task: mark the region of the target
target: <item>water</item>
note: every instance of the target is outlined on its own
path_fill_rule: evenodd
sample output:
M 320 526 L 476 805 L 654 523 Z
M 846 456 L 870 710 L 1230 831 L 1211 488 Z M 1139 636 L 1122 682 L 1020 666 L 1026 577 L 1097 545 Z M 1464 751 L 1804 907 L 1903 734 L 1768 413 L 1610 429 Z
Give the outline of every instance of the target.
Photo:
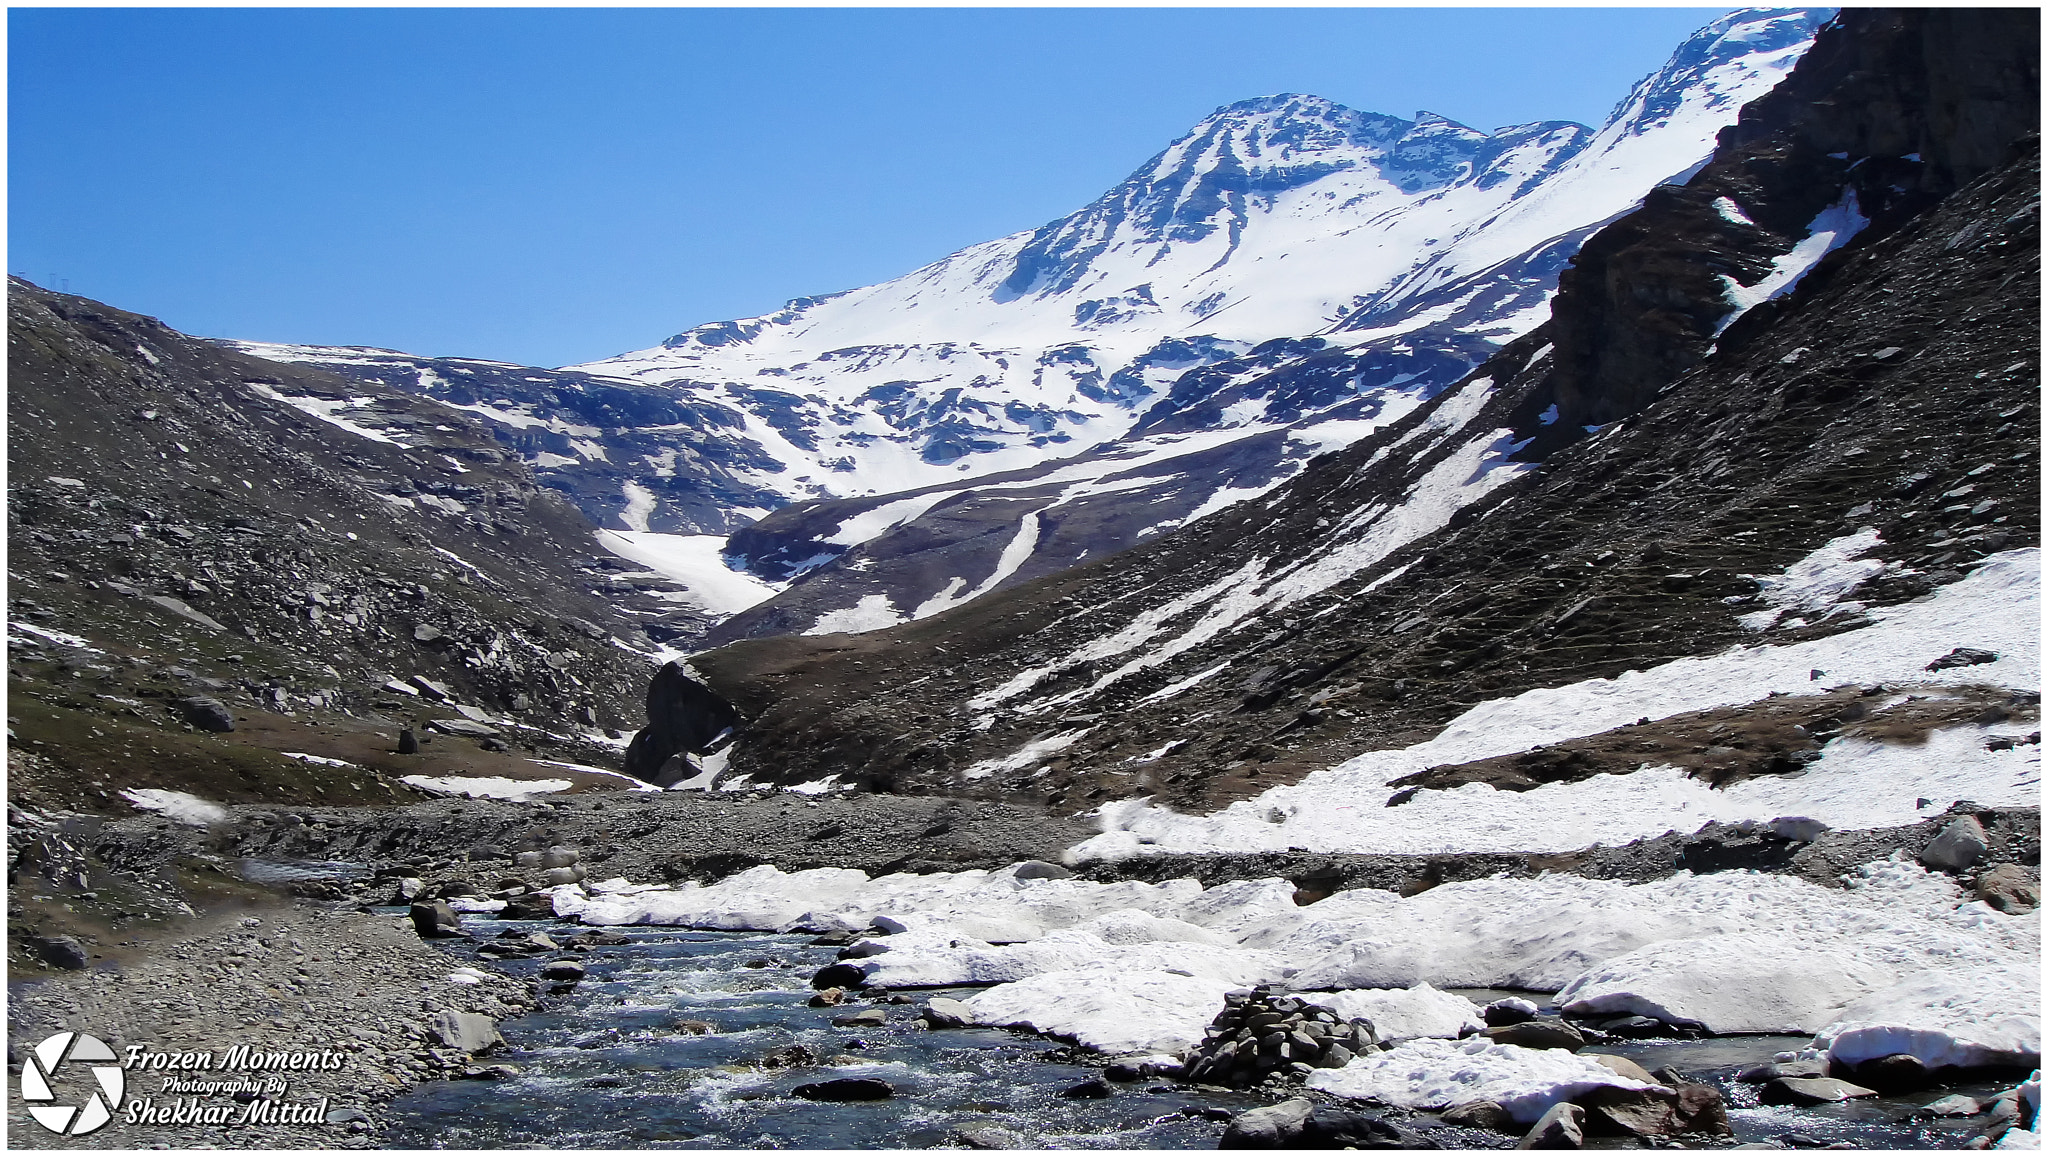
M 1225 1126 L 1209 1116 L 1255 1107 L 1264 1100 L 1148 1079 L 1120 1085 L 1109 1099 L 1067 1100 L 1058 1093 L 1099 1075 L 1101 1070 L 1064 1062 L 1055 1041 L 993 1029 L 926 1031 L 912 1022 L 918 1006 L 863 1003 L 810 1009 L 809 976 L 835 958 L 834 948 L 809 946 L 808 936 L 623 928 L 631 943 L 585 953 L 586 980 L 542 1011 L 501 1026 L 509 1045 L 484 1060 L 518 1068 L 512 1080 L 429 1082 L 393 1102 L 388 1145 L 413 1148 L 919 1148 L 957 1144 L 960 1129 L 1001 1128 L 1022 1148 L 1213 1149 Z M 1763 1141 L 1797 1132 L 1822 1144 L 1848 1142 L 1862 1148 L 1957 1148 L 1969 1137 L 1967 1121 L 1910 1122 L 1911 1110 L 1953 1091 L 1984 1097 L 2004 1085 L 1982 1082 L 1816 1109 L 1761 1107 L 1754 1087 L 1734 1081 L 1737 1070 L 1805 1044 L 1805 1037 L 1753 1036 L 1691 1041 L 1639 1041 L 1600 1046 L 1652 1069 L 1666 1065 L 1723 1090 L 1738 1141 Z M 812 1102 L 792 1095 L 797 1085 L 844 1077 L 880 1077 L 898 1090 L 890 1100 L 847 1104 Z M 795 1042 L 809 1047 L 824 1063 L 793 1069 L 762 1068 L 763 1054 Z M 502 930 L 564 932 L 555 921 L 499 921 L 471 914 L 465 920 L 488 941 Z M 832 1018 L 872 1008 L 885 1010 L 889 1022 L 880 1028 L 834 1028 Z M 709 1021 L 719 1032 L 694 1036 L 673 1029 L 681 1019 Z M 498 966 L 531 977 L 547 959 L 504 961 Z M 965 988 L 915 994 L 968 996 Z M 1588 1147 L 1629 1147 L 1602 1138 Z
M 961 1128 L 1005 1128 L 1028 1148 L 1213 1148 L 1224 1126 L 1199 1114 L 1206 1107 L 1236 1111 L 1263 1103 L 1255 1099 L 1195 1093 L 1156 1079 L 1119 1085 L 1108 1100 L 1066 1100 L 1057 1095 L 1101 1071 L 1045 1058 L 1056 1042 L 996 1029 L 926 1031 L 911 1022 L 918 1005 L 851 1004 L 837 1008 L 807 1008 L 810 975 L 834 959 L 834 948 L 808 946 L 806 936 L 661 929 L 623 929 L 631 944 L 589 952 L 585 981 L 547 1010 L 501 1026 L 509 1045 L 486 1059 L 520 1069 L 511 1080 L 435 1082 L 394 1101 L 387 1143 L 399 1147 L 917 1148 L 956 1143 Z M 879 1077 L 897 1088 L 890 1100 L 841 1105 L 793 1097 L 797 1085 L 843 1077 Z M 800 1042 L 826 1061 L 815 1067 L 768 1070 L 757 1065 L 764 1053 Z M 471 927 L 488 938 L 505 929 L 561 931 L 555 922 L 504 922 L 468 916 Z M 870 1008 L 884 1009 L 890 1022 L 881 1028 L 832 1028 L 830 1019 Z M 679 1019 L 706 1020 L 724 1031 L 698 1036 L 668 1028 Z M 531 975 L 545 962 L 538 958 L 501 965 Z M 970 995 L 970 990 L 935 990 L 917 995 Z

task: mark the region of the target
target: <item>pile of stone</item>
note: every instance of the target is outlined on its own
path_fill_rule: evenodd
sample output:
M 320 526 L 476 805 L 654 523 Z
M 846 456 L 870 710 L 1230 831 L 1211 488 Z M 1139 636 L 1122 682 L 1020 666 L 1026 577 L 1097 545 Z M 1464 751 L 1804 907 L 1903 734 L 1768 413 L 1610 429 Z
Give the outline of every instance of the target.
M 1341 1068 L 1357 1056 L 1379 1051 L 1373 1024 L 1362 1017 L 1346 1021 L 1334 1012 L 1292 996 L 1278 994 L 1269 986 L 1227 993 L 1224 1007 L 1209 1027 L 1204 1039 L 1188 1056 L 1183 1075 L 1190 1081 L 1241 1088 L 1258 1085 L 1275 1078 L 1298 1082 L 1317 1068 Z

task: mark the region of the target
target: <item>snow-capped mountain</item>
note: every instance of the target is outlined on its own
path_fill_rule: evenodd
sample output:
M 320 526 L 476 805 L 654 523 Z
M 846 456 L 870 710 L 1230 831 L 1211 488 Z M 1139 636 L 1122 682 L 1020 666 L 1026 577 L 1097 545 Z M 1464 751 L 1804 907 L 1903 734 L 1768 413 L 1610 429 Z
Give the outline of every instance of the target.
M 781 488 L 791 499 L 883 492 L 1028 465 L 1123 435 L 1176 376 L 1276 337 L 1327 333 L 1349 345 L 1414 331 L 1484 298 L 1488 308 L 1459 327 L 1498 344 L 1539 321 L 1550 279 L 1521 268 L 1510 286 L 1469 285 L 1458 302 L 1433 295 L 1629 209 L 1647 189 L 1697 166 L 1742 104 L 1772 87 L 1803 51 L 1826 10 L 1738 12 L 1691 37 L 1663 70 L 1640 84 L 1597 131 L 1561 121 L 1482 132 L 1424 112 L 1412 120 L 1352 110 L 1317 97 L 1282 94 L 1222 107 L 1091 205 L 1038 229 L 976 245 L 895 280 L 835 295 L 797 300 L 771 316 L 697 326 L 655 347 L 573 368 L 646 381 L 724 401 L 752 414 L 746 431 L 791 467 Z M 801 437 L 766 413 L 760 391 L 801 396 Z
M 1804 51 L 1828 9 L 1740 11 L 1700 30 L 1594 128 L 1552 121 L 1481 132 L 1427 112 L 1410 119 L 1355 111 L 1311 95 L 1269 96 L 1222 107 L 1089 206 L 1040 228 L 974 246 L 888 283 L 793 302 L 772 316 L 699 325 L 653 348 L 555 372 L 369 351 L 244 345 L 248 351 L 417 388 L 497 423 L 542 479 L 572 494 L 592 520 L 621 533 L 687 535 L 694 558 L 738 530 L 727 556 L 777 582 L 809 573 L 727 634 L 876 628 L 1114 551 L 1280 485 L 1315 455 L 1359 439 L 1430 398 L 1543 317 L 1559 273 L 1589 233 L 1702 162 L 1743 104 L 1773 87 Z

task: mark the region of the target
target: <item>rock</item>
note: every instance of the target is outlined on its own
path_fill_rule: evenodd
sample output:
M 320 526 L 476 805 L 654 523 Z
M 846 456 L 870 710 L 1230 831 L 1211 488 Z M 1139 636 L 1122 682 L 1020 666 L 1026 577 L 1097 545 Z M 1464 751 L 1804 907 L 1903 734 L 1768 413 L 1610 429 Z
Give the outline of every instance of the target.
M 1456 1126 L 1487 1129 L 1502 1132 L 1514 1132 L 1515 1124 L 1512 1115 L 1498 1103 L 1488 1100 L 1483 1100 L 1452 1107 L 1439 1115 L 1444 1123 Z
M 531 892 L 509 898 L 500 916 L 506 919 L 531 919 L 553 917 L 554 912 L 552 895 L 546 892 Z
M 401 904 L 410 905 L 422 898 L 426 892 L 426 886 L 423 880 L 417 877 L 401 877 L 397 881 L 394 893 L 388 903 L 395 905 Z
M 800 1043 L 792 1043 L 772 1050 L 763 1056 L 761 1063 L 764 1067 L 777 1068 L 810 1067 L 819 1064 L 819 1056 L 808 1047 Z
M 638 778 L 665 788 L 673 785 L 675 778 L 664 782 L 664 769 L 672 757 L 686 753 L 709 754 L 721 748 L 738 731 L 739 714 L 732 704 L 686 675 L 678 663 L 666 663 L 651 680 L 645 701 L 649 725 L 634 736 L 625 754 L 624 771 Z M 667 770 L 666 776 L 689 775 L 687 758 Z
M 1003 1150 L 1024 1148 L 1024 1140 L 1020 1135 L 999 1126 L 986 1126 L 978 1125 L 961 1128 L 955 1131 L 954 1138 L 958 1143 L 970 1149 Z
M 1826 1077 L 1805 1078 L 1793 1077 L 1778 1077 L 1765 1084 L 1759 1094 L 1761 1103 L 1769 1105 L 1790 1105 L 1802 1107 L 1832 1103 L 1878 1095 L 1876 1091 L 1838 1079 Z
M 413 903 L 408 911 L 416 932 L 423 938 L 439 938 L 465 935 L 459 918 L 445 900 L 435 899 Z
M 1924 669 L 1928 672 L 1996 662 L 2000 656 L 1996 653 L 1976 648 L 1956 647 L 1946 654 L 1930 662 Z
M 1516 1147 L 1520 1149 L 1580 1149 L 1584 1142 L 1584 1111 L 1580 1106 L 1565 1102 L 1558 1102 L 1539 1119 Z
M 68 970 L 83 970 L 90 966 L 90 954 L 81 942 L 73 936 L 35 936 L 28 940 L 28 947 L 50 967 Z
M 516 1078 L 519 1072 L 515 1067 L 507 1064 L 496 1064 L 485 1066 L 465 1066 L 457 1074 L 457 1079 L 476 1080 L 506 1080 Z
M 1618 1055 L 1590 1052 L 1578 1054 L 1611 1070 L 1620 1076 L 1647 1084 L 1663 1084 L 1634 1061 Z
M 438 628 L 428 624 L 419 624 L 414 627 L 412 634 L 414 641 L 421 643 L 432 643 L 443 639 L 443 632 Z
M 450 1010 L 443 1010 L 434 1014 L 429 1023 L 429 1033 L 444 1046 L 472 1054 L 485 1051 L 502 1042 L 495 1020 L 482 1014 Z
M 219 733 L 232 732 L 235 728 L 235 720 L 228 707 L 219 700 L 209 697 L 194 696 L 178 700 L 177 705 L 181 718 L 187 723 L 201 730 Z
M 430 730 L 453 736 L 484 739 L 495 739 L 503 737 L 501 732 L 491 726 L 465 718 L 429 720 L 426 725 Z
M 410 726 L 401 729 L 397 742 L 397 754 L 417 754 L 420 750 L 420 743 L 416 732 Z
M 1796 842 L 1811 843 L 1830 830 L 1828 824 L 1800 815 L 1774 818 L 1770 824 L 1771 833 L 1778 838 Z
M 577 883 L 586 878 L 583 869 L 578 866 L 549 868 L 543 874 L 543 881 L 545 886 L 551 887 Z
M 1299 1147 L 1318 1149 L 1434 1149 L 1442 1147 L 1420 1132 L 1403 1129 L 1383 1120 L 1353 1111 L 1318 1105 L 1311 1112 L 1298 1141 Z
M 1974 815 L 1964 815 L 1952 821 L 1944 827 L 1919 855 L 1919 862 L 1929 868 L 1952 872 L 1963 871 L 1977 863 L 1990 849 L 1983 826 Z
M 853 989 L 865 987 L 866 973 L 858 966 L 842 963 L 836 963 L 822 968 L 812 977 L 811 983 L 812 988 L 821 990 L 834 987 Z
M 920 1017 L 930 1029 L 949 1029 L 966 1027 L 974 1022 L 971 1011 L 965 1002 L 953 998 L 933 997 L 927 1003 Z
M 1558 1018 L 1539 1018 L 1511 1025 L 1489 1028 L 1482 1034 L 1497 1043 L 1537 1049 L 1558 1048 L 1574 1051 L 1586 1043 L 1585 1037 L 1574 1027 Z
M 1039 860 L 1030 860 L 1018 863 L 1011 871 L 1012 876 L 1018 880 L 1041 879 L 1069 879 L 1073 873 L 1062 866 Z
M 833 1007 L 842 1003 L 846 997 L 846 991 L 842 988 L 835 987 L 823 990 L 810 997 L 807 1001 L 808 1007 Z
M 1594 1027 L 1606 1034 L 1627 1039 L 1646 1039 L 1670 1035 L 1672 1027 L 1648 1016 L 1624 1016 L 1594 1023 Z
M 1608 1087 L 1593 1090 L 1583 1096 L 1580 1103 L 1586 1111 L 1582 1124 L 1586 1133 L 1599 1136 L 1655 1137 L 1679 1132 L 1676 1095 L 1651 1089 L 1624 1089 Z
M 576 850 L 558 846 L 549 849 L 540 855 L 539 867 L 547 869 L 567 868 L 579 864 L 580 855 Z
M 1114 1096 L 1114 1089 L 1101 1078 L 1092 1078 L 1061 1090 L 1058 1094 L 1059 1098 L 1071 1100 L 1108 1098 Z
M 887 1019 L 884 1011 L 878 1008 L 870 1008 L 851 1014 L 832 1018 L 831 1022 L 834 1027 L 853 1028 L 865 1028 L 880 1027 L 886 1024 Z
M 1809 1059 L 1772 1062 L 1747 1067 L 1737 1072 L 1736 1079 L 1742 1083 L 1761 1084 L 1783 1077 L 1806 1078 L 1826 1077 L 1828 1064 L 1822 1059 Z
M 1114 1062 L 1105 1066 L 1103 1073 L 1104 1079 L 1120 1083 L 1129 1083 L 1140 1079 L 1146 1075 L 1144 1067 L 1124 1062 Z
M 1505 1027 L 1534 1019 L 1538 1013 L 1538 1008 L 1534 1003 L 1522 998 L 1506 998 L 1492 1002 L 1481 1009 L 1481 1018 L 1488 1027 Z
M 2040 888 L 2038 874 L 2035 870 L 2021 864 L 2007 863 L 1998 865 L 1979 874 L 1975 887 L 1977 897 L 1993 909 L 2012 915 L 2026 914 L 2037 909 L 2040 903 Z
M 1983 1103 L 1975 1098 L 1960 1094 L 1952 1094 L 1932 1102 L 1915 1111 L 1914 1117 L 1973 1117 L 1983 1110 Z
M 328 1109 L 322 1121 L 327 1124 L 348 1124 L 354 1122 L 370 1122 L 370 1116 L 360 1108 L 349 1106 L 339 1106 Z
M 557 981 L 570 981 L 579 982 L 587 976 L 584 966 L 573 961 L 563 960 L 550 963 L 543 968 L 540 974 L 543 979 Z
M 1927 1070 L 1916 1057 L 1908 1054 L 1893 1054 L 1872 1059 L 1850 1067 L 1849 1073 L 1857 1082 L 1884 1093 L 1903 1093 L 1926 1087 L 1928 1080 Z
M 1315 1105 L 1305 1098 L 1294 1098 L 1275 1105 L 1246 1111 L 1233 1118 L 1218 1144 L 1218 1148 L 1290 1148 L 1301 1138 Z
M 1709 1084 L 1664 1079 L 1663 1083 L 1675 1088 L 1677 1096 L 1678 1131 L 1684 1133 L 1710 1134 L 1720 1136 L 1732 1136 L 1732 1126 L 1728 1116 L 1725 1099 L 1718 1089 Z
M 711 1035 L 717 1033 L 718 1029 L 710 1022 L 693 1019 L 680 1019 L 671 1023 L 669 1027 L 674 1032 L 684 1035 Z
M 888 1099 L 895 1095 L 895 1087 L 888 1082 L 877 1078 L 841 1078 L 797 1086 L 792 1091 L 794 1095 L 807 1100 L 837 1102 L 852 1102 Z
M 541 867 L 544 853 L 537 851 L 523 851 L 515 854 L 513 858 L 514 866 L 518 868 L 536 869 Z

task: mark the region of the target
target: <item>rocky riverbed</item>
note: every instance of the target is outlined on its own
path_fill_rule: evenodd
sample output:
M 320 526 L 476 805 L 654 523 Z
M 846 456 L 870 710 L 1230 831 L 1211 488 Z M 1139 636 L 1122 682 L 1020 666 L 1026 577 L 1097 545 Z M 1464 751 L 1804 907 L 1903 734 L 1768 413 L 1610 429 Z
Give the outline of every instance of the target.
M 331 1066 L 303 1071 L 129 1069 L 124 1112 L 176 1114 L 180 1103 L 240 1117 L 244 1123 L 130 1121 L 79 1138 L 59 1138 L 31 1122 L 14 1083 L 9 1119 L 22 1146 L 308 1148 L 424 1143 L 423 1123 L 444 1105 L 534 1094 L 584 1136 L 589 1095 L 562 1093 L 562 1073 L 588 1069 L 589 1041 L 632 1054 L 620 1063 L 717 1076 L 676 1136 L 722 1136 L 753 1118 L 755 1100 L 803 1096 L 781 1086 L 840 1078 L 761 1067 L 760 1033 L 804 1042 L 838 1016 L 879 1010 L 881 1023 L 837 1036 L 887 1038 L 891 1059 L 852 1057 L 849 1080 L 876 1064 L 908 1066 L 911 1087 L 947 1088 L 981 1079 L 1030 1085 L 1030 1112 L 1003 1117 L 1013 1143 L 1036 1122 L 1077 1140 L 1086 1132 L 1053 1102 L 1078 1079 L 1020 1076 L 1049 1061 L 994 1026 L 1029 1023 L 1040 1013 L 1003 1014 L 975 983 L 954 1006 L 912 993 L 915 1008 L 897 1010 L 877 980 L 897 968 L 908 982 L 959 985 L 956 978 L 914 979 L 926 934 L 855 903 L 767 896 L 760 911 L 716 907 L 699 927 L 765 930 L 773 937 L 776 904 L 814 903 L 859 924 L 823 947 L 669 948 L 689 918 L 652 940 L 563 922 L 614 923 L 605 910 L 741 874 L 860 871 L 863 879 L 1053 881 L 1068 889 L 1278 888 L 1282 913 L 1299 908 L 1313 921 L 1331 895 L 1455 893 L 1463 880 L 1528 880 L 1545 871 L 1623 888 L 1685 870 L 1782 876 L 1790 888 L 1840 887 L 1840 872 L 1875 860 L 1925 858 L 1956 825 L 1982 833 L 1979 868 L 1953 874 L 1998 914 L 2038 901 L 2038 812 L 1958 804 L 1949 814 L 1895 830 L 1799 835 L 1724 826 L 1575 856 L 1160 856 L 1086 865 L 1069 882 L 1053 861 L 1089 833 L 1080 822 L 1023 807 L 935 798 L 800 793 L 583 793 L 542 803 L 442 800 L 399 808 L 232 808 L 206 826 L 157 817 L 96 821 L 11 813 L 13 982 L 9 1059 L 17 1074 L 36 1043 L 67 1030 L 90 1033 L 122 1053 L 333 1053 Z M 1733 1065 L 1670 1067 L 1688 1085 L 1714 1085 L 1727 1095 L 1739 1138 L 1770 1142 L 1777 1132 L 1876 1143 L 1951 1146 L 2010 1123 L 1974 1117 L 1922 1134 L 1917 1102 L 1863 1102 L 1815 1125 L 1747 1104 Z M 1175 1084 L 1160 1111 L 1181 1114 L 1169 1128 L 1140 1115 L 1117 1126 L 1124 1141 L 1161 1148 L 1215 1143 L 1222 1114 L 1305 1096 L 1328 1111 L 1273 1128 L 1335 1129 L 1333 1114 L 1358 1109 L 1300 1075 L 1251 1090 L 1207 1079 Z M 678 1045 L 667 1021 L 699 998 L 667 970 L 688 956 L 761 953 L 724 967 L 767 1018 L 714 1046 Z M 1122 945 L 1110 954 L 1160 951 L 1169 982 L 1225 989 L 1238 982 L 1195 980 L 1209 964 L 1159 931 L 1175 921 L 1164 907 L 1142 931 L 1160 942 Z M 918 1035 L 927 1002 L 941 1012 L 987 1005 L 973 1048 Z M 1387 1118 L 1401 1127 L 1460 1130 L 1437 1139 L 1459 1148 L 1512 1141 L 1408 1110 Z M 847 972 L 843 1008 L 807 1006 L 822 962 Z M 815 1143 L 860 1144 L 858 1118 L 817 1117 Z M 965 1144 L 954 1129 L 907 1120 L 901 1144 Z M 1581 1034 L 1602 1050 L 1682 1046 L 1668 1035 L 1637 1045 L 1625 1031 Z M 508 1118 L 477 1133 L 475 1143 L 520 1143 L 528 1123 Z M 167 1082 L 255 1079 L 242 1089 L 195 1093 Z M 640 1040 L 649 993 L 660 994 L 660 1040 Z M 978 935 L 999 943 L 1015 914 L 987 911 Z M 317 1120 L 295 1121 L 251 1103 L 318 1106 Z M 1056 1063 L 1115 1059 L 1107 1052 L 1063 1051 Z M 1980 1079 L 1964 1091 L 1990 1105 L 1998 1090 Z M 1028 955 L 1029 944 L 990 950 L 988 961 Z M 973 1117 L 976 1098 L 929 1112 Z M 724 978 L 704 998 L 707 1007 L 732 998 Z M 1391 1005 L 1367 1014 L 1383 1023 L 1405 1014 Z M 464 935 L 421 937 L 460 920 Z M 897 940 L 904 951 L 873 956 L 873 945 Z

